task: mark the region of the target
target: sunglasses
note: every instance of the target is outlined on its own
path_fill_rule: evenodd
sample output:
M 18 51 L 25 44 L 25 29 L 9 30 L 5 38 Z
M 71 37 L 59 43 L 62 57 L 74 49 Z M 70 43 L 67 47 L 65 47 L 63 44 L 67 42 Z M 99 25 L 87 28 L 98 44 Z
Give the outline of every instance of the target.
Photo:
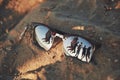
M 35 23 L 37 24 L 33 25 L 34 27 L 34 31 L 35 39 L 39 45 L 47 51 L 51 49 L 53 47 L 53 43 L 54 43 L 56 37 L 58 37 L 62 39 L 63 43 L 63 51 L 67 57 L 68 56 L 75 57 L 82 61 L 87 62 L 89 63 L 91 60 L 93 54 L 95 50 L 95 45 L 87 39 L 78 35 L 72 34 L 68 34 L 55 29 L 50 28 L 49 26 L 41 23 Z

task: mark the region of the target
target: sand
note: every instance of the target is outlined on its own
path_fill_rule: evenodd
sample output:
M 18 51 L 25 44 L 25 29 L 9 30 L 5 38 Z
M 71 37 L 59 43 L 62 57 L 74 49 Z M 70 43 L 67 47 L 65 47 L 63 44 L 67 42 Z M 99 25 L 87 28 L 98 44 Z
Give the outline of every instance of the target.
M 112 5 L 115 9 L 111 10 L 105 12 L 105 8 L 104 7 L 107 3 L 102 0 L 37 0 L 33 1 L 31 0 L 27 2 L 24 0 L 22 3 L 22 0 L 15 0 L 17 1 L 11 0 L 0 0 L 0 80 L 119 80 L 120 78 L 120 51 L 119 53 L 120 45 L 120 26 L 119 28 L 120 22 L 120 9 L 119 5 L 120 1 Z M 37 44 L 33 39 L 32 34 L 33 34 L 33 30 L 27 30 L 25 34 L 22 38 L 23 39 L 19 40 L 20 35 L 26 26 L 27 25 L 32 23 L 30 22 L 34 22 L 43 23 L 50 26 L 52 28 L 54 28 L 61 31 L 72 34 L 77 34 L 86 38 L 94 42 L 97 42 L 101 44 L 101 47 L 97 49 L 93 55 L 93 58 L 90 63 L 86 63 L 79 60 L 78 59 L 66 56 L 63 51 L 63 45 L 61 39 L 56 39 L 55 43 L 52 48 L 48 51 L 46 51 L 38 45 Z

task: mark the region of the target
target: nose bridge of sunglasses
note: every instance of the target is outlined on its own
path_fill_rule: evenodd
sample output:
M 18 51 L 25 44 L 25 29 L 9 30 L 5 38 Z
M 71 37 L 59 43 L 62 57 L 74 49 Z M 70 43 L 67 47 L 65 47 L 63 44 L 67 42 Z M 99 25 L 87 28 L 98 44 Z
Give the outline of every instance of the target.
M 64 35 L 58 33 L 57 32 L 55 36 L 60 38 L 63 39 L 64 39 Z

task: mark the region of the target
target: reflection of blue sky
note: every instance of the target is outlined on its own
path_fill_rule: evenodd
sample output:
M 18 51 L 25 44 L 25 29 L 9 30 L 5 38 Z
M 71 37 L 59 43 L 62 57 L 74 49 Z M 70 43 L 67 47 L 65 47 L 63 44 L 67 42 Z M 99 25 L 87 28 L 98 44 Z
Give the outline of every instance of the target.
M 47 47 L 47 50 L 51 48 L 52 44 L 53 43 L 49 44 L 45 42 L 43 42 L 44 40 L 42 39 L 46 37 L 45 36 L 49 29 L 48 28 L 43 26 L 44 25 L 39 25 L 39 26 L 35 28 L 35 31 L 36 35 L 38 38 L 40 42 L 38 42 L 40 45 L 41 46 L 46 49 Z M 41 44 L 41 43 L 42 43 L 43 44 Z

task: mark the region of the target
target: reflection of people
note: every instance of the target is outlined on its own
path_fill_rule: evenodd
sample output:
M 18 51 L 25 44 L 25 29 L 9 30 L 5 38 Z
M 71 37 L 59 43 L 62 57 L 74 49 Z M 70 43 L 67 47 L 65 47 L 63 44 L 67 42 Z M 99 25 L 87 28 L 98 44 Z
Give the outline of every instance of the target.
M 85 57 L 87 47 L 86 49 L 86 44 L 83 48 L 82 56 L 81 60 L 82 59 Z
M 78 56 L 80 51 L 82 47 L 82 43 L 83 45 L 82 41 L 78 46 L 77 48 L 77 52 L 75 56 Z
M 75 50 L 78 43 L 78 41 L 77 43 L 78 37 L 76 37 L 71 41 L 71 45 L 66 48 L 70 48 L 67 50 L 73 51 L 74 54 L 75 52 Z
M 88 57 L 89 59 L 90 57 L 90 53 L 91 47 L 88 47 L 86 55 L 86 61 Z
M 45 36 L 45 38 L 43 38 L 46 43 L 47 41 L 49 45 L 50 41 L 51 35 L 51 30 L 48 30 L 48 31 Z

